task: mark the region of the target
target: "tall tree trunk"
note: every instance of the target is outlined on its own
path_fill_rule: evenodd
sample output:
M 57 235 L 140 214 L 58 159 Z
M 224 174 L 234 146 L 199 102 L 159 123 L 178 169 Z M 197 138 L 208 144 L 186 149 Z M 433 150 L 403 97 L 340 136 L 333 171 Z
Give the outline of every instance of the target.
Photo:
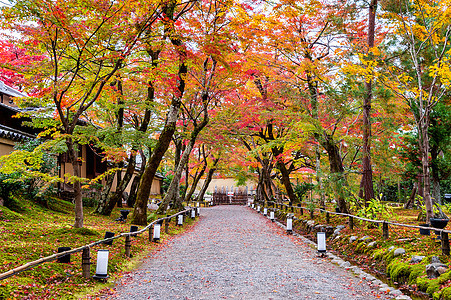
M 370 145 L 371 129 L 371 120 L 370 120 L 372 96 L 372 79 L 368 79 L 365 83 L 366 95 L 363 102 L 363 134 L 362 163 L 363 167 L 362 178 L 362 182 L 365 206 L 367 206 L 369 201 L 374 198 L 374 191 L 372 173 Z M 368 17 L 368 56 L 372 57 L 370 49 L 374 47 L 375 31 L 375 23 L 377 6 L 378 0 L 371 0 Z
M 184 43 L 180 37 L 175 34 L 174 19 L 175 8 L 179 4 L 174 0 L 163 3 L 162 11 L 165 16 L 164 23 L 164 31 L 179 54 L 180 64 L 177 77 L 177 92 L 173 96 L 164 127 L 160 135 L 154 150 L 149 159 L 148 163 L 145 168 L 141 178 L 131 222 L 137 225 L 147 225 L 147 205 L 150 194 L 151 187 L 153 179 L 163 157 L 170 144 L 173 135 L 175 131 L 183 95 L 185 91 L 185 82 L 187 74 L 187 68 L 186 61 L 187 55 Z
M 83 228 L 83 218 L 84 220 L 83 211 L 82 195 L 81 184 L 79 179 L 81 176 L 80 167 L 79 163 L 77 146 L 71 138 L 66 138 L 66 144 L 68 149 L 67 153 L 73 169 L 73 174 L 76 179 L 73 185 L 74 193 L 75 215 L 74 228 Z
M 321 140 L 321 144 L 328 154 L 331 176 L 332 185 L 335 192 L 335 196 L 337 197 L 337 203 L 341 213 L 345 213 L 349 212 L 345 198 L 344 191 L 343 187 L 347 185 L 346 177 L 344 175 L 344 169 L 339 149 L 337 145 L 331 136 L 324 134 L 324 138 Z
M 437 161 L 439 153 L 439 148 L 436 144 L 431 147 L 431 167 L 432 189 L 432 195 L 433 199 L 440 204 L 443 204 L 441 198 L 440 181 L 439 172 L 439 168 L 437 164 Z
M 195 174 L 194 178 L 189 190 L 186 195 L 185 198 L 185 202 L 189 202 L 196 189 L 197 186 L 201 178 L 204 174 L 208 165 L 205 156 L 204 159 L 204 163 L 202 166 L 201 170 Z
M 161 204 L 157 211 L 157 214 L 161 214 L 166 212 L 168 206 L 171 201 L 175 204 L 173 208 L 178 209 L 183 208 L 180 200 L 179 191 L 179 187 L 181 175 L 184 168 L 188 160 L 197 138 L 199 134 L 202 130 L 208 123 L 208 115 L 204 115 L 204 119 L 198 124 L 195 124 L 193 131 L 191 132 L 190 139 L 181 157 L 167 192 Z
M 419 133 L 422 137 L 420 140 L 420 147 L 422 167 L 423 183 L 423 197 L 426 209 L 426 222 L 429 222 L 430 218 L 433 217 L 433 202 L 431 196 L 430 174 L 429 159 L 429 136 L 428 132 L 429 122 L 429 116 L 427 111 L 424 116 L 420 121 L 420 127 L 421 129 Z
M 207 173 L 207 176 L 199 193 L 196 199 L 196 201 L 202 201 L 210 183 L 211 183 L 215 170 L 216 172 L 217 165 L 220 159 L 220 156 L 216 157 L 218 158 L 215 158 L 212 165 Z
M 129 196 L 127 200 L 127 206 L 130 207 L 134 207 L 136 201 L 136 197 L 139 185 L 140 180 L 144 171 L 144 167 L 146 164 L 146 158 L 143 152 L 144 151 L 140 151 L 140 155 L 142 159 L 142 165 L 140 171 L 134 177 L 130 188 L 130 192 Z
M 164 155 L 169 146 L 176 128 L 177 117 L 181 104 L 181 97 L 173 97 L 170 109 L 168 113 L 164 128 L 160 135 L 156 146 L 142 174 L 136 198 L 136 201 L 132 217 L 132 224 L 141 225 L 147 225 L 147 205 L 150 194 L 152 182 L 154 178 L 155 174 Z M 184 62 L 180 71 L 179 69 L 179 75 L 184 74 L 184 75 L 179 77 L 180 82 L 183 82 L 183 85 L 179 85 L 183 92 L 184 90 L 184 77 L 187 69 Z
M 285 188 L 290 201 L 290 202 L 295 203 L 299 202 L 293 190 L 289 176 L 289 172 L 281 156 L 283 152 L 283 146 L 273 146 L 271 150 L 276 160 L 276 166 L 281 174 L 281 181 Z M 270 121 L 266 127 L 267 136 L 266 138 L 261 130 L 259 135 L 265 140 L 269 139 L 274 142 L 275 138 L 273 131 L 273 125 Z

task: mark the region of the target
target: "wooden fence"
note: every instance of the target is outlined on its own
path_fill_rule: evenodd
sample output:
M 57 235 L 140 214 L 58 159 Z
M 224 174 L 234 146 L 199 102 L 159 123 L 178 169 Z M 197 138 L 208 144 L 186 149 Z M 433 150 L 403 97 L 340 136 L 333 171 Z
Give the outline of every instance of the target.
M 227 193 L 218 192 L 214 192 L 216 193 L 213 193 L 213 205 L 246 205 L 248 202 L 248 196 L 246 192 L 237 192 L 233 193 L 233 195 L 228 196 Z
M 317 211 L 321 213 L 325 213 L 326 223 L 330 223 L 330 215 L 337 215 L 342 216 L 348 219 L 348 225 L 351 230 L 355 229 L 354 228 L 354 219 L 377 224 L 382 224 L 382 232 L 383 238 L 388 239 L 389 237 L 389 225 L 393 226 L 428 230 L 432 230 L 440 233 L 442 254 L 449 256 L 450 254 L 450 249 L 449 236 L 450 230 L 441 229 L 432 227 L 426 227 L 393 222 L 384 220 L 376 220 L 359 217 L 354 215 L 350 214 L 335 212 L 328 211 L 322 208 L 315 208 L 313 209 L 301 206 L 293 206 L 280 203 L 269 202 L 269 206 L 274 210 L 278 210 L 295 213 L 298 209 L 300 215 L 303 215 L 304 210 L 308 211 L 312 220 L 314 217 L 314 211 Z M 263 210 L 264 206 L 260 209 Z
M 122 233 L 116 236 L 115 236 L 97 241 L 90 244 L 66 251 L 54 254 L 25 264 L 8 271 L 0 274 L 0 280 L 2 280 L 24 271 L 28 270 L 43 263 L 55 260 L 63 256 L 79 252 L 82 252 L 82 271 L 83 277 L 88 278 L 90 277 L 90 267 L 91 263 L 90 258 L 90 249 L 100 244 L 124 237 L 125 237 L 125 257 L 131 257 L 131 237 L 149 231 L 149 241 L 151 241 L 153 237 L 153 226 L 157 223 L 161 225 L 164 221 L 165 233 L 169 233 L 169 222 L 174 216 L 177 223 L 177 216 L 181 214 L 189 216 L 194 208 L 191 207 L 176 214 L 155 220 L 142 229 L 138 231 Z

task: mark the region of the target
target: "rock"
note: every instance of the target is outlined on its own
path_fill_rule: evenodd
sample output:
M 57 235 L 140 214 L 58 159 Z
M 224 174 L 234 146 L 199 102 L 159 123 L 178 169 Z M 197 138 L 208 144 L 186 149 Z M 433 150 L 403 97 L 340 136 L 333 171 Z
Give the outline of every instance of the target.
M 401 256 L 405 254 L 406 252 L 403 248 L 399 248 L 395 250 L 394 253 L 394 257 Z
M 306 225 L 309 227 L 313 227 L 315 225 L 315 221 L 311 220 L 310 220 L 306 222 Z
M 411 238 L 402 238 L 404 239 L 399 239 L 394 242 L 398 243 L 404 243 L 413 241 L 413 239 Z
M 393 246 L 392 246 L 388 248 L 388 252 L 390 252 L 394 249 L 396 248 Z
M 350 243 L 352 243 L 357 240 L 358 237 L 356 236 L 351 236 L 349 240 Z
M 411 264 L 416 264 L 422 262 L 425 257 L 426 256 L 414 256 L 416 255 L 412 256 L 411 260 L 410 261 Z
M 360 273 L 361 271 L 362 270 L 358 267 L 356 266 L 352 266 L 348 268 L 350 269 L 348 270 L 350 270 L 355 273 Z
M 389 288 L 388 284 L 384 284 L 386 283 L 382 284 L 381 283 L 380 288 Z
M 394 299 L 399 300 L 411 300 L 411 298 L 409 296 L 405 295 L 402 295 L 398 296 Z
M 448 267 L 448 266 L 440 262 L 438 263 L 432 263 L 426 266 L 426 270 L 427 276 L 429 279 L 437 278 L 442 274 L 447 271 Z
M 396 289 L 393 290 L 389 292 L 391 293 L 388 294 L 395 296 L 395 297 L 399 296 L 403 294 L 400 290 Z
M 371 240 L 372 240 L 372 238 L 368 236 L 365 236 L 359 239 L 360 242 L 367 242 Z
M 369 249 L 372 249 L 376 247 L 377 246 L 377 242 L 375 241 L 371 242 L 367 245 L 368 250 Z
M 316 225 L 311 229 L 318 232 L 322 232 L 326 230 L 324 230 L 325 226 L 326 225 L 318 225 L 320 224 Z
M 347 227 L 344 225 L 339 225 L 335 228 L 338 230 L 341 230 Z
M 344 268 L 349 268 L 351 265 L 349 262 L 343 261 L 344 262 L 339 265 Z
M 158 209 L 158 205 L 154 203 L 149 203 L 147 206 L 149 210 L 156 210 Z
M 437 272 L 441 275 L 446 272 L 447 272 L 448 268 L 447 266 L 445 267 L 441 266 L 437 268 Z
M 431 264 L 436 263 L 441 263 L 441 262 L 438 256 L 432 256 L 431 259 Z

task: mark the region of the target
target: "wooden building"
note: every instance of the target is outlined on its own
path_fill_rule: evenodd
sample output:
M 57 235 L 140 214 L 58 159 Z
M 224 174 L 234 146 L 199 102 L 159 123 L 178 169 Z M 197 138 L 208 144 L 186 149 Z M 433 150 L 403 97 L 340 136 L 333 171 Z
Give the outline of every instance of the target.
M 27 97 L 27 95 L 7 85 L 0 81 L 0 156 L 6 155 L 11 153 L 16 143 L 25 141 L 31 139 L 35 139 L 39 131 L 33 128 L 24 126 L 23 122 L 28 120 L 25 118 L 21 118 L 13 117 L 24 110 L 19 108 L 13 100 L 17 97 Z M 108 168 L 107 162 L 104 161 L 101 152 L 89 145 L 81 145 L 79 150 L 81 177 L 92 179 L 104 173 Z M 68 160 L 66 154 L 60 154 L 56 159 L 60 178 L 64 178 L 65 173 L 73 174 L 72 164 Z M 156 175 L 152 184 L 151 195 L 160 195 L 161 189 L 163 177 Z M 59 184 L 58 189 L 62 192 L 66 192 L 70 193 L 72 189 L 70 184 L 66 183 Z M 116 184 L 116 180 L 114 180 L 112 189 L 114 192 Z M 125 191 L 129 192 L 131 183 Z

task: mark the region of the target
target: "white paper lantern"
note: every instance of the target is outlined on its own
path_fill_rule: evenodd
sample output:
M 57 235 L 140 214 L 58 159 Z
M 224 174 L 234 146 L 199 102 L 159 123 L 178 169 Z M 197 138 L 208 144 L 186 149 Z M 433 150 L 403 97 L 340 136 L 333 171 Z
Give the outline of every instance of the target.
M 104 279 L 108 278 L 108 264 L 109 250 L 98 250 L 97 253 L 96 273 L 93 277 L 97 279 Z
M 191 211 L 191 218 L 194 219 L 195 219 L 196 213 L 196 212 L 193 208 Z
M 154 225 L 153 236 L 153 240 L 155 241 L 159 241 L 160 239 L 161 224 L 157 224 L 159 223 L 155 224 Z
M 265 216 L 267 216 L 267 209 L 265 206 L 263 214 Z
M 178 221 L 177 225 L 182 226 L 183 224 L 183 215 L 181 214 L 179 215 L 178 216 Z
M 271 211 L 270 214 L 270 220 L 274 222 L 274 218 L 275 220 L 274 215 L 274 211 Z
M 318 252 L 323 253 L 327 252 L 326 251 L 326 233 L 324 232 L 317 232 L 317 248 Z
M 292 218 L 287 218 L 287 222 L 286 222 L 287 224 L 286 229 L 288 233 L 292 233 Z

